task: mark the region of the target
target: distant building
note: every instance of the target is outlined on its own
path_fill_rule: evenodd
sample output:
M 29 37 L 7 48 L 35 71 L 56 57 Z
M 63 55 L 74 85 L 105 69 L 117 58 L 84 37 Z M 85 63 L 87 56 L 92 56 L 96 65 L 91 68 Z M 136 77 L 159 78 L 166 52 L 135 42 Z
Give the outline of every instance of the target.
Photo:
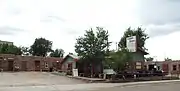
M 0 39 L 0 44 L 4 44 L 13 45 L 13 42 L 5 41 L 1 41 Z
M 61 63 L 62 65 L 61 66 L 61 70 L 64 71 L 71 70 L 77 68 L 76 65 L 77 60 L 78 62 L 79 57 L 75 55 L 70 53 L 71 54 L 69 54 L 65 57 Z
M 143 70 L 144 69 L 144 65 L 145 59 L 144 55 L 145 55 L 149 54 L 142 49 L 140 48 L 137 48 L 136 52 L 132 52 L 131 54 L 132 54 L 131 58 L 132 56 L 132 61 L 131 59 L 132 63 L 127 65 L 131 65 L 128 67 L 128 69 L 133 70 Z M 129 69 L 129 67 L 130 67 L 130 68 Z
M 171 61 L 148 61 L 144 63 L 146 69 L 149 70 L 160 70 L 169 74 L 180 74 L 180 60 L 173 60 Z
M 45 71 L 50 71 L 52 69 L 56 70 L 60 70 L 61 68 L 60 63 L 61 63 L 63 59 L 62 58 L 48 57 L 32 56 L 24 56 L 9 54 L 0 54 L 0 69 L 3 69 L 5 71 L 16 71 L 17 68 L 20 71 L 42 71 L 40 70 Z

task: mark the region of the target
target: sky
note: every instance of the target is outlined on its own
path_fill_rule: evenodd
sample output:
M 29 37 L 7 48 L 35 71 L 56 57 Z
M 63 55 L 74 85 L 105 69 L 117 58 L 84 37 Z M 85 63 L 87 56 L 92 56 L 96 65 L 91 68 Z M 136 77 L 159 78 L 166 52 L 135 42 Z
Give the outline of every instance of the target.
M 177 40 L 180 39 L 180 21 L 180 14 L 177 9 L 180 9 L 180 0 L 0 0 L 0 40 L 7 41 L 12 41 L 15 45 L 20 46 L 26 46 L 28 47 L 33 44 L 35 38 L 43 37 L 49 40 L 53 41 L 53 49 L 58 48 L 64 49 L 66 53 L 74 52 L 74 46 L 77 38 L 85 33 L 84 29 L 85 30 L 99 26 L 109 31 L 110 37 L 110 41 L 114 42 L 112 44 L 111 49 L 115 49 L 116 45 L 115 43 L 120 41 L 124 31 L 130 26 L 133 28 L 140 26 L 147 30 L 145 31 L 150 37 L 146 42 L 146 47 L 151 56 L 157 60 L 164 60 L 165 57 L 168 57 L 174 60 L 180 59 L 180 53 L 179 55 L 180 47 L 180 42 Z

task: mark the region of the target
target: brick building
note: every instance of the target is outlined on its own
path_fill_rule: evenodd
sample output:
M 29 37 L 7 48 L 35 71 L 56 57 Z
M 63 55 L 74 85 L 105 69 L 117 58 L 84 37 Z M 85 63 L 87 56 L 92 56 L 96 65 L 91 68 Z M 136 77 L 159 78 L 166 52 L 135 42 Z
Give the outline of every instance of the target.
M 6 54 L 0 54 L 0 69 L 3 69 L 3 71 L 15 71 L 17 69 L 20 71 L 42 71 L 40 70 L 44 71 L 48 71 L 51 69 L 49 68 L 60 69 L 61 65 L 60 67 L 60 63 L 63 59 L 62 58 L 48 57 L 32 56 L 22 56 L 18 55 Z
M 153 67 L 157 69 L 157 70 L 161 70 L 168 73 L 169 74 L 180 74 L 180 60 L 174 60 L 170 61 L 153 61 L 145 62 L 145 65 L 147 70 L 151 70 Z

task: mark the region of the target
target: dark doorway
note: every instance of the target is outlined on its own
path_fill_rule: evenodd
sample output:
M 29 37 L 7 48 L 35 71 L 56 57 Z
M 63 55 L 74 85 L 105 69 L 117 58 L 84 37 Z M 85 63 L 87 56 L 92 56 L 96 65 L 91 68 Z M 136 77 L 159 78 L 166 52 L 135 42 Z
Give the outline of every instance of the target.
M 67 70 L 68 68 L 68 70 L 72 70 L 72 63 L 69 63 L 68 66 Z
M 13 71 L 13 65 L 14 61 L 8 61 L 8 71 Z
M 149 69 L 147 70 L 152 71 L 154 70 L 154 65 L 152 64 L 147 66 L 150 66 L 148 67 Z
M 51 66 L 49 71 L 52 72 L 53 70 L 53 68 Z
M 40 61 L 35 61 L 35 71 L 40 71 Z
M 27 61 L 22 61 L 21 71 L 22 69 L 22 71 L 26 71 L 27 69 Z

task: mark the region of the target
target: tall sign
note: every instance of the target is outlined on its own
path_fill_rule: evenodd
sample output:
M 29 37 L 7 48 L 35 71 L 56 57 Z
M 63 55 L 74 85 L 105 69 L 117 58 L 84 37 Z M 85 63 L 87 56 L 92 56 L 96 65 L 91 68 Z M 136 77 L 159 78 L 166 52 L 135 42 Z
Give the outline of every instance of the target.
M 126 40 L 126 45 L 127 49 L 131 52 L 136 52 L 137 50 L 137 43 L 136 36 L 130 36 L 132 37 L 127 37 Z

